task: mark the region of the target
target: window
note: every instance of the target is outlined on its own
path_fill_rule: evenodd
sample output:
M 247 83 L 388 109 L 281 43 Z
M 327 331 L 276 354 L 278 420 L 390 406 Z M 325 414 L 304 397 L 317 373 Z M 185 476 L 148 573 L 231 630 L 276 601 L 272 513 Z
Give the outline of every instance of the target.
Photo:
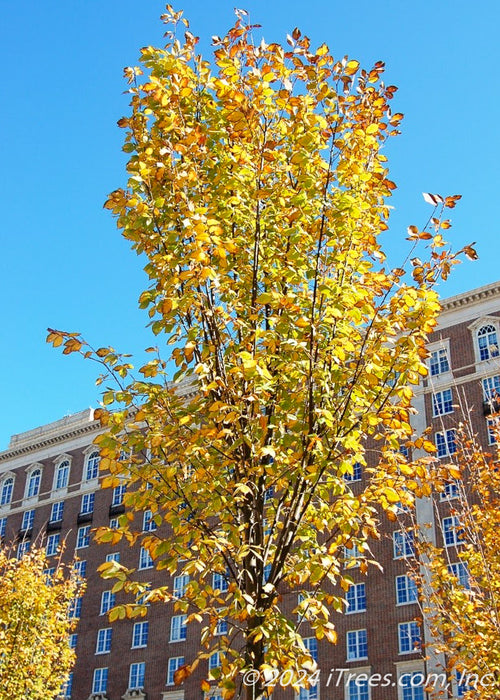
M 153 560 L 149 552 L 145 547 L 141 547 L 139 559 L 139 569 L 146 569 L 153 568 L 154 564 L 153 565 Z
M 212 586 L 214 590 L 218 590 L 223 593 L 228 591 L 229 583 L 228 579 L 226 574 L 214 573 L 212 581 Z
M 68 615 L 70 619 L 78 619 L 81 617 L 82 597 L 80 596 L 74 598 L 71 602 L 69 608 L 69 613 Z
M 397 531 L 393 533 L 394 558 L 397 559 L 414 556 L 415 552 L 414 547 L 414 535 L 413 531 Z
M 3 480 L 2 485 L 0 496 L 0 506 L 7 505 L 11 503 L 13 491 L 14 481 L 13 477 L 8 477 Z
M 92 691 L 95 694 L 102 693 L 102 694 L 106 693 L 107 689 L 108 673 L 108 668 L 98 668 L 94 670 L 93 678 Z
M 358 567 L 360 563 L 358 559 L 361 559 L 363 555 L 359 549 L 358 545 L 354 545 L 351 547 L 344 547 L 344 566 L 347 568 L 353 568 Z
M 414 652 L 420 650 L 421 643 L 420 636 L 420 630 L 417 621 L 409 621 L 411 622 L 400 623 L 398 626 L 399 652 L 401 654 Z
M 73 677 L 73 672 L 72 672 L 68 675 L 68 679 L 61 687 L 61 695 L 65 698 L 70 698 L 72 693 Z
M 445 484 L 444 489 L 440 496 L 441 500 L 452 500 L 458 497 L 459 493 L 459 489 L 457 481 L 450 481 Z
M 367 633 L 366 629 L 360 629 L 362 630 L 348 631 L 346 636 L 347 656 L 347 661 L 363 659 L 367 658 Z
M 60 543 L 60 533 L 56 533 L 48 536 L 46 546 L 46 556 L 54 556 L 58 551 Z
M 208 665 L 209 671 L 218 668 L 220 668 L 221 664 L 220 652 L 214 652 L 214 653 L 210 655 Z
M 98 629 L 96 648 L 95 654 L 100 654 L 109 653 L 111 649 L 112 632 L 112 628 Z
M 74 570 L 77 576 L 82 579 L 86 578 L 87 568 L 87 561 L 85 560 L 79 560 L 81 561 L 76 561 L 74 564 Z
M 75 649 L 77 645 L 78 637 L 79 636 L 75 633 L 71 633 L 69 637 L 69 643 L 70 649 Z
M 437 456 L 440 458 L 452 455 L 456 452 L 456 447 L 455 436 L 456 432 L 455 429 L 449 429 L 442 432 L 435 433 L 435 442 L 437 450 Z
M 183 641 L 186 639 L 187 633 L 186 619 L 187 615 L 176 615 L 171 618 L 170 642 Z
M 308 637 L 303 639 L 304 644 L 311 657 L 314 661 L 318 661 L 318 645 L 316 637 Z
M 449 371 L 450 369 L 448 358 L 447 350 L 443 348 L 438 350 L 431 352 L 430 357 L 430 372 L 431 376 L 435 376 Z
M 120 560 L 120 552 L 114 552 L 107 555 L 106 555 L 105 561 L 107 562 L 116 561 L 114 562 L 119 562 Z
M 7 517 L 3 517 L 5 518 L 0 518 L 0 539 L 4 538 L 6 533 Z
M 24 540 L 18 544 L 17 551 L 17 557 L 18 559 L 22 558 L 22 556 L 30 550 L 30 548 L 31 544 L 29 540 Z
M 36 467 L 30 474 L 28 478 L 26 494 L 26 498 L 32 498 L 38 495 L 40 490 L 41 478 L 41 469 Z
M 112 501 L 111 505 L 114 506 L 121 505 L 123 501 L 123 497 L 125 493 L 126 489 L 126 484 L 121 484 L 113 489 L 112 496 Z
M 172 657 L 168 659 L 167 670 L 167 676 L 166 685 L 175 685 L 175 673 L 179 668 L 185 664 L 185 660 L 184 656 L 178 656 L 176 657 Z
M 475 690 L 477 686 L 477 682 L 475 674 L 471 674 L 464 672 L 466 671 L 461 672 L 455 671 L 457 690 L 456 694 L 458 698 L 463 698 L 465 694 L 469 691 Z
M 32 529 L 34 522 L 35 510 L 28 510 L 23 513 L 23 517 L 21 526 L 21 530 L 26 531 Z
M 64 502 L 60 501 L 52 504 L 50 519 L 50 522 L 57 522 L 62 521 L 63 517 L 64 507 Z
M 396 601 L 398 605 L 413 603 L 418 601 L 418 590 L 415 581 L 410 577 L 406 575 L 396 576 L 395 583 L 396 581 Z
M 368 680 L 364 678 L 358 679 L 350 679 L 347 687 L 348 693 L 348 700 L 369 700 L 369 691 Z
M 448 414 L 453 412 L 453 401 L 452 388 L 437 392 L 432 395 L 433 417 L 436 417 Z
M 215 635 L 217 636 L 226 635 L 228 631 L 228 623 L 226 618 L 222 618 L 217 620 L 217 622 L 215 630 Z
M 398 681 L 400 686 L 402 689 L 402 700 L 424 700 L 424 691 L 425 679 L 422 673 L 418 672 L 408 673 L 401 675 Z
M 50 567 L 43 570 L 43 575 L 45 576 L 46 582 L 49 586 L 50 584 L 51 586 L 54 575 L 55 575 L 56 567 Z
M 134 624 L 133 628 L 132 639 L 132 648 L 146 647 L 148 642 L 149 625 L 149 621 L 142 621 Z
M 79 528 L 78 527 L 76 549 L 88 547 L 90 543 L 90 529 L 91 529 L 90 525 L 86 525 Z
M 500 428 L 500 425 L 498 417 L 493 418 L 487 418 L 488 442 L 491 446 L 492 445 L 496 444 L 498 432 Z
M 356 461 L 353 465 L 353 469 L 352 473 L 348 472 L 344 473 L 344 478 L 346 482 L 351 482 L 360 481 L 362 477 L 362 464 Z
M 100 615 L 106 614 L 115 604 L 115 594 L 109 590 L 102 592 L 100 610 Z
M 457 546 L 460 542 L 463 532 L 463 531 L 459 526 L 459 520 L 457 516 L 450 516 L 452 517 L 443 518 L 442 523 L 443 537 L 445 546 Z
M 59 489 L 66 488 L 68 484 L 69 478 L 69 470 L 70 464 L 68 460 L 64 460 L 56 467 L 55 478 L 55 483 L 54 487 L 56 490 Z
M 354 584 L 349 587 L 346 594 L 346 601 L 348 606 L 346 612 L 348 614 L 366 611 L 366 598 L 365 583 L 360 583 L 358 584 Z
M 117 529 L 119 526 L 119 521 L 117 517 L 112 517 L 114 518 L 110 518 L 109 523 L 109 527 L 113 529 Z
M 89 494 L 84 494 L 82 497 L 80 514 L 90 514 L 94 512 L 95 493 L 91 493 Z
M 482 381 L 483 397 L 485 402 L 490 402 L 496 400 L 500 395 L 500 375 L 494 375 L 496 376 L 484 378 Z
M 459 585 L 466 589 L 470 589 L 470 584 L 469 573 L 467 565 L 465 562 L 456 562 L 448 565 L 448 570 L 450 574 L 457 578 Z
M 99 466 L 100 458 L 99 451 L 94 451 L 88 456 L 86 465 L 85 474 L 85 480 L 89 481 L 97 478 L 99 471 Z
M 298 699 L 300 700 L 317 700 L 318 696 L 318 684 L 311 684 L 311 688 L 300 688 Z M 311 657 L 314 661 L 318 661 L 318 650 L 317 639 L 314 637 L 308 637 L 303 639 L 304 644 Z
M 143 517 L 143 532 L 149 532 L 153 531 L 157 529 L 157 525 L 153 518 L 151 510 L 145 510 Z
M 496 330 L 495 326 L 493 324 L 489 324 L 481 327 L 477 332 L 477 339 L 479 354 L 479 358 L 481 361 L 490 359 L 499 356 L 499 349 Z
M 173 595 L 178 598 L 182 598 L 185 595 L 186 587 L 189 581 L 189 575 L 181 575 L 174 577 L 173 584 Z
M 138 689 L 144 687 L 145 673 L 145 662 L 138 662 L 130 664 L 129 683 L 129 689 Z

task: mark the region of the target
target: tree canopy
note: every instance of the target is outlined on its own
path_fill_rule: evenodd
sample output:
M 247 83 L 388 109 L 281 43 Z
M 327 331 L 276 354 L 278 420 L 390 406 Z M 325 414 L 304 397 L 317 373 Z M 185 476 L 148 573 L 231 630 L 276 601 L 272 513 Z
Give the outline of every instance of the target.
M 388 229 L 389 198 L 394 188 L 381 147 L 395 133 L 403 116 L 390 110 L 396 87 L 383 83 L 384 63 L 363 70 L 355 59 L 335 59 L 325 44 L 314 50 L 297 28 L 284 45 L 253 42 L 254 31 L 242 10 L 227 35 L 215 38 L 212 64 L 199 55 L 185 19 L 169 7 L 163 18 L 168 26 L 165 48 L 144 47 L 140 67 L 126 68 L 132 113 L 118 122 L 126 133 L 124 151 L 129 154 L 127 187 L 111 193 L 105 205 L 116 217 L 120 230 L 143 260 L 150 283 L 140 298 L 162 350 L 151 346 L 152 359 L 135 374 L 128 357 L 107 346 L 94 351 L 79 335 L 50 329 L 48 340 L 68 353 L 78 352 L 105 365 L 102 422 L 106 430 L 99 440 L 107 485 L 129 484 L 125 502 L 130 511 L 149 511 L 158 529 L 143 534 L 126 513 L 117 530 L 99 532 L 102 541 L 140 541 L 150 554 L 157 569 L 186 579 L 181 593 L 170 580 L 146 593 L 149 601 L 174 601 L 175 609 L 203 626 L 200 658 L 219 651 L 220 664 L 212 673 L 225 697 L 243 694 L 240 672 L 255 668 L 263 677 L 271 668 L 290 669 L 294 674 L 315 665 L 302 640 L 300 619 L 306 619 L 317 638 L 337 639 L 330 612 L 342 608 L 341 598 L 326 582 L 349 586 L 349 548 L 359 547 L 365 571 L 370 539 L 378 537 L 378 505 L 393 515 L 399 503 L 427 491 L 425 462 L 409 465 L 398 449 L 411 435 L 412 387 L 426 374 L 426 337 L 435 327 L 439 306 L 435 285 L 458 260 L 441 237 L 450 224 L 443 214 L 460 198 L 426 195 L 435 209 L 426 229 L 408 228 L 410 241 L 428 246 L 427 258 L 411 258 L 410 273 L 388 266 L 379 235 Z M 145 588 L 133 580 L 135 573 L 113 562 L 103 566 L 104 575 L 117 577 L 116 585 L 141 596 Z M 355 494 L 348 481 L 356 463 L 364 466 L 364 488 Z M 299 608 L 286 609 L 281 600 L 285 589 L 303 594 Z M 113 617 L 145 613 L 143 597 L 141 603 L 118 606 Z M 178 670 L 179 683 L 192 672 L 199 660 Z M 259 682 L 248 697 L 259 698 L 264 691 Z M 225 634 L 217 634 L 219 621 L 228 621 Z
M 69 644 L 69 635 L 76 622 L 70 618 L 70 606 L 79 585 L 77 579 L 62 565 L 56 567 L 50 575 L 46 571 L 48 564 L 43 549 L 36 549 L 26 552 L 17 560 L 4 547 L 0 552 L 0 700 L 10 700 L 14 698 L 29 698 L 33 700 L 45 700 L 59 697 L 62 684 L 67 681 L 74 661 L 74 653 Z

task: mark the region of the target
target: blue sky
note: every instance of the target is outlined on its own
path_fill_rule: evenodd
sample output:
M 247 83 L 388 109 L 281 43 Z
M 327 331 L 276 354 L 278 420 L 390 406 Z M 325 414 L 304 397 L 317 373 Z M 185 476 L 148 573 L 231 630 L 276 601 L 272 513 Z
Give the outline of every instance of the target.
M 115 121 L 128 112 L 122 68 L 136 63 L 140 46 L 162 44 L 163 28 L 159 18 L 165 3 L 155 0 L 88 0 L 84 2 L 53 0 L 3 1 L 0 33 L 3 56 L 1 129 L 2 139 L 2 187 L 0 305 L 3 390 L 0 449 L 7 447 L 9 436 L 98 403 L 95 366 L 75 356 L 67 358 L 45 345 L 46 326 L 81 331 L 95 346 L 109 344 L 122 351 L 136 352 L 150 344 L 146 316 L 137 310 L 137 298 L 145 283 L 140 262 L 121 239 L 110 214 L 101 208 L 108 192 L 125 183 L 125 157 L 121 152 L 122 134 Z M 422 225 L 430 212 L 421 195 L 422 191 L 463 195 L 449 236 L 457 247 L 476 240 L 480 261 L 462 264 L 440 292 L 447 296 L 500 279 L 497 211 L 500 152 L 497 126 L 500 101 L 498 86 L 500 6 L 496 0 L 471 3 L 462 0 L 412 3 L 390 0 L 348 2 L 316 0 L 246 0 L 245 7 L 267 41 L 282 41 L 296 25 L 317 45 L 326 42 L 337 58 L 347 54 L 368 68 L 378 59 L 386 61 L 386 83 L 399 86 L 393 107 L 405 114 L 401 135 L 387 149 L 392 178 L 399 185 L 391 204 L 396 208 L 385 243 L 395 260 L 403 253 L 407 224 Z M 207 54 L 211 35 L 224 33 L 233 21 L 233 2 L 186 0 L 174 9 L 183 9 Z

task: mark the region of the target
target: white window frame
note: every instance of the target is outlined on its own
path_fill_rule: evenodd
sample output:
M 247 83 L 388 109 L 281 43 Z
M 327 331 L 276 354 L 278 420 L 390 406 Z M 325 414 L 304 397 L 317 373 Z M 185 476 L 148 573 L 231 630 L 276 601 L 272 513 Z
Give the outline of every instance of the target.
M 80 509 L 80 513 L 88 515 L 93 514 L 95 505 L 95 492 L 90 492 L 82 495 Z
M 344 614 L 352 614 L 366 612 L 366 586 L 364 582 L 351 584 L 346 592 L 346 602 L 347 606 Z M 354 593 L 353 605 L 349 604 L 348 597 L 350 591 L 353 591 Z M 361 596 L 358 592 L 362 590 L 363 592 Z
M 438 377 L 449 376 L 451 371 L 449 339 L 444 339 L 429 345 L 427 349 L 429 353 L 428 360 L 429 379 L 434 382 Z M 436 366 L 438 370 L 437 372 L 432 372 Z M 436 356 L 436 362 L 433 362 L 433 356 Z M 447 366 L 446 370 L 441 367 L 446 364 Z
M 368 659 L 368 646 L 367 631 L 366 627 L 361 629 L 351 630 L 346 631 L 346 653 L 348 662 Z M 355 646 L 354 644 L 356 655 L 354 656 L 350 656 L 350 646 L 349 641 L 351 637 L 355 642 Z M 360 653 L 362 646 L 366 648 L 366 652 L 364 655 Z M 360 639 L 364 636 L 364 640 Z
M 115 602 L 115 594 L 111 590 L 107 590 L 102 592 L 101 596 L 100 611 L 99 615 L 104 615 L 108 613 L 110 609 L 114 608 Z
M 452 456 L 457 452 L 456 437 L 456 428 L 450 428 L 445 430 L 435 432 L 434 437 L 436 448 L 436 456 L 440 459 L 447 458 Z M 444 445 L 444 451 L 442 448 Z
M 175 684 L 174 676 L 176 671 L 185 664 L 185 656 L 176 656 L 174 657 L 169 657 L 167 664 L 167 675 L 166 686 L 174 686 Z
M 408 575 L 404 574 L 395 576 L 396 604 L 398 606 L 414 604 L 418 603 L 418 588 L 415 581 Z M 404 588 L 398 587 L 398 580 L 404 580 L 405 582 Z M 404 590 L 404 594 L 405 599 L 403 600 L 399 598 L 399 593 Z M 410 595 L 414 590 L 417 594 L 414 599 L 410 599 Z
M 444 547 L 460 546 L 463 542 L 460 538 L 461 531 L 460 522 L 458 516 L 454 515 L 452 516 L 444 517 L 441 522 Z
M 94 694 L 104 694 L 107 692 L 108 672 L 108 667 L 102 668 L 96 668 L 93 673 L 92 692 Z
M 100 451 L 94 448 L 91 448 L 86 456 L 84 467 L 84 474 L 83 481 L 88 483 L 89 482 L 93 482 L 98 480 L 99 473 L 100 455 Z
M 45 551 L 47 557 L 51 556 L 55 556 L 58 552 L 60 545 L 60 533 L 53 533 L 49 535 L 48 534 Z
M 2 476 L 0 483 L 0 507 L 11 506 L 14 491 L 15 481 L 15 476 L 12 472 L 8 472 Z
M 460 586 L 468 591 L 470 588 L 470 574 L 468 568 L 467 563 L 462 561 L 458 561 L 447 564 L 447 568 L 451 575 L 452 575 L 457 579 Z
M 66 493 L 70 482 L 72 456 L 65 454 L 63 455 L 59 455 L 54 461 L 55 466 L 54 469 L 54 475 L 52 491 L 59 494 Z M 60 485 L 59 480 L 60 472 L 63 467 L 66 470 L 65 477 Z
M 96 641 L 96 648 L 95 655 L 98 655 L 110 653 L 111 649 L 112 637 L 112 630 L 111 626 L 106 628 L 102 628 L 98 630 Z
M 154 568 L 154 561 L 149 551 L 143 546 L 141 546 L 140 551 L 139 558 L 139 562 L 138 569 L 141 570 L 151 569 Z
M 26 479 L 24 499 L 27 501 L 33 501 L 38 500 L 40 494 L 43 471 L 42 465 L 38 464 L 33 464 L 26 470 Z M 35 483 L 32 482 L 33 478 L 36 479 Z
M 393 557 L 395 560 L 400 559 L 404 559 L 415 556 L 415 549 L 414 534 L 413 530 L 399 530 L 393 532 Z M 400 538 L 400 542 L 396 541 Z
M 150 509 L 146 509 L 143 514 L 143 525 L 142 532 L 152 532 L 157 529 L 157 525 L 153 517 L 155 517 Z
M 50 518 L 49 522 L 62 522 L 64 514 L 64 507 L 65 501 L 58 501 L 53 503 L 52 504 Z M 54 515 L 57 515 L 57 513 L 60 509 L 60 517 L 54 519 Z
M 498 344 L 500 336 L 499 334 L 500 320 L 497 316 L 483 316 L 470 325 L 468 327 L 472 334 L 473 338 L 473 343 L 476 363 L 480 364 L 500 358 L 500 348 Z M 488 340 L 485 348 L 480 349 L 480 343 L 479 338 L 486 334 L 480 332 L 488 327 L 492 329 L 488 335 Z M 496 336 L 496 346 L 490 342 L 489 336 L 493 332 Z
M 30 509 L 23 512 L 23 516 L 21 526 L 21 530 L 23 531 L 32 530 L 33 526 L 35 514 L 35 509 Z
M 149 620 L 145 620 L 136 623 L 133 625 L 132 634 L 132 640 L 131 649 L 146 648 L 148 644 L 149 632 Z
M 174 577 L 172 590 L 173 594 L 176 598 L 180 598 L 184 597 L 186 588 L 190 580 L 189 574 L 181 574 Z
M 404 622 L 398 624 L 398 651 L 399 655 L 419 653 L 421 651 L 422 643 L 421 629 L 415 620 L 412 620 Z M 412 642 L 414 641 L 415 635 L 413 634 L 416 629 L 418 640 L 418 645 L 413 645 Z M 403 647 L 407 640 L 410 645 L 408 649 L 404 649 Z
M 432 415 L 434 418 L 450 414 L 454 412 L 453 401 L 453 390 L 451 386 L 432 393 Z M 444 395 L 449 393 L 449 397 L 445 397 Z
M 144 661 L 139 662 L 134 662 L 130 664 L 129 671 L 129 679 L 128 690 L 140 690 L 144 688 L 146 666 Z M 134 676 L 137 676 L 136 682 L 134 682 Z M 142 680 L 142 683 L 138 682 Z
M 172 616 L 171 620 L 170 635 L 170 642 L 178 642 L 185 641 L 187 637 L 187 627 L 186 623 L 187 615 L 183 614 Z
M 88 547 L 90 544 L 90 537 L 91 525 L 85 525 L 78 528 L 77 533 L 76 549 L 82 549 Z

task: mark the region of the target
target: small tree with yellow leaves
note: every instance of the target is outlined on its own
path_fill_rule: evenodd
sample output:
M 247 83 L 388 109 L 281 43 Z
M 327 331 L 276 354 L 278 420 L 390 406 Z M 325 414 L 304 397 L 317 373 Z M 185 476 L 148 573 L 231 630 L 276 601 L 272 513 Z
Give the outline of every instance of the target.
M 43 700 L 54 699 L 60 695 L 61 687 L 67 680 L 74 661 L 74 654 L 69 645 L 69 635 L 76 621 L 70 619 L 70 606 L 79 586 L 77 579 L 63 566 L 59 565 L 49 579 L 45 570 L 47 566 L 44 550 L 36 549 L 26 552 L 20 559 L 14 558 L 5 548 L 0 550 L 0 700 L 27 698 L 31 700 Z
M 124 149 L 130 155 L 128 188 L 112 192 L 107 202 L 126 238 L 145 261 L 151 284 L 140 296 L 140 306 L 149 311 L 152 333 L 171 347 L 170 356 L 149 347 L 154 356 L 134 377 L 129 360 L 108 347 L 93 351 L 78 335 L 51 330 L 48 341 L 101 362 L 118 383 L 105 389 L 101 419 L 106 431 L 99 439 L 103 467 L 111 472 L 107 485 L 130 484 L 125 503 L 131 511 L 150 510 L 159 530 L 143 534 L 135 531 L 129 517 L 122 516 L 118 530 L 99 532 L 101 541 L 140 540 L 159 570 L 190 578 L 180 596 L 167 581 L 147 593 L 149 601 L 174 601 L 175 609 L 203 626 L 200 658 L 219 651 L 221 666 L 212 673 L 225 697 L 263 698 L 265 678 L 272 669 L 289 669 L 294 679 L 314 664 L 301 638 L 296 613 L 308 620 L 317 638 L 337 639 L 329 611 L 342 604 L 325 582 L 347 583 L 343 548 L 357 544 L 369 559 L 368 539 L 378 536 L 377 506 L 393 512 L 397 502 L 412 498 L 404 488 L 409 476 L 414 490 L 425 489 L 425 465 L 408 465 L 398 448 L 409 436 L 412 388 L 425 373 L 426 337 L 435 326 L 440 304 L 434 286 L 456 261 L 438 232 L 450 224 L 442 215 L 459 197 L 428 196 L 435 209 L 429 230 L 409 229 L 409 238 L 429 242 L 429 259 L 414 259 L 413 280 L 404 281 L 405 270 L 388 268 L 378 235 L 386 230 L 392 189 L 382 145 L 396 131 L 403 115 L 390 111 L 395 87 L 383 84 L 383 62 L 365 71 L 356 60 L 335 60 L 325 43 L 314 51 L 299 30 L 294 30 L 286 45 L 254 43 L 245 12 L 239 11 L 235 26 L 223 37 L 214 39 L 213 65 L 196 53 L 197 40 L 188 30 L 181 39 L 175 32 L 186 21 L 169 7 L 164 19 L 170 27 L 165 48 L 143 48 L 141 68 L 126 68 L 132 113 L 118 123 L 127 130 Z M 367 467 L 366 489 L 355 495 L 346 478 L 356 461 L 366 465 L 367 439 L 375 438 L 377 469 Z M 145 589 L 117 562 L 104 565 L 103 574 L 118 577 L 116 585 L 140 595 Z M 299 610 L 284 610 L 280 591 L 286 589 L 304 593 Z M 115 617 L 145 613 L 144 604 L 118 606 Z M 255 669 L 260 679 L 245 691 L 240 673 Z M 178 670 L 178 682 L 190 674 L 199 660 Z M 220 620 L 227 619 L 227 634 L 216 634 Z M 173 382 L 169 382 L 169 360 L 178 367 Z

